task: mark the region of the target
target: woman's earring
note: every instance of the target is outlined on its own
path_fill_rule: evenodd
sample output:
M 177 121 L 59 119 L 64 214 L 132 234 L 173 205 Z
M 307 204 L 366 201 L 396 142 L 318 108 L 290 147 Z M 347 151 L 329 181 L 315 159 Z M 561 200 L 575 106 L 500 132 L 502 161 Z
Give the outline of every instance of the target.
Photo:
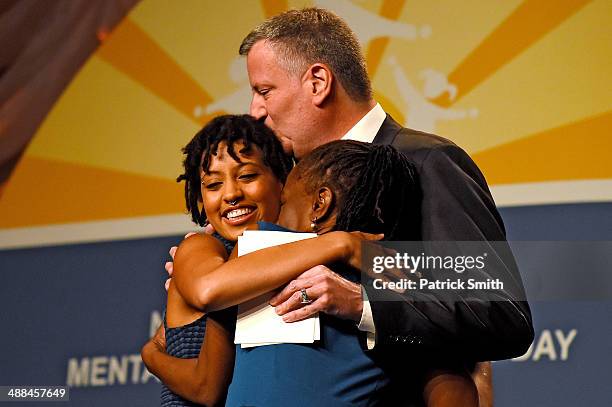
M 311 222 L 310 226 L 313 233 L 316 233 L 317 231 L 317 226 L 316 221 L 317 223 L 317 217 L 314 217 L 311 221 Z

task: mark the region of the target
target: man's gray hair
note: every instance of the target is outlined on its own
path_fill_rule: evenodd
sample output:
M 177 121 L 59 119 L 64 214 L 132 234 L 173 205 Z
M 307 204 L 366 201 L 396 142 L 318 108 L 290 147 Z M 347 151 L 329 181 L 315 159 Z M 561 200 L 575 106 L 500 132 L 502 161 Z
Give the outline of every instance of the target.
M 294 74 L 301 74 L 313 63 L 322 63 L 328 66 L 353 101 L 360 102 L 367 102 L 371 100 L 372 94 L 371 86 L 360 45 L 355 35 L 345 22 L 333 12 L 319 8 L 305 8 L 300 10 L 290 10 L 266 20 L 250 32 L 243 40 L 239 50 L 240 55 L 246 56 L 257 42 L 264 40 L 270 44 L 279 57 L 279 61 L 286 70 Z

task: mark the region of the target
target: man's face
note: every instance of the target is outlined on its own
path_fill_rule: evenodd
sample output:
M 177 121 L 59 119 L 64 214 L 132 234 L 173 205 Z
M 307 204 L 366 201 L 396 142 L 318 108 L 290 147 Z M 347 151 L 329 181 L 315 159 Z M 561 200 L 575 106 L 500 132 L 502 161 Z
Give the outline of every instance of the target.
M 279 63 L 275 51 L 264 41 L 259 41 L 251 49 L 247 56 L 247 68 L 253 95 L 250 107 L 250 114 L 257 118 L 265 118 L 265 122 L 275 133 L 281 142 L 286 153 L 292 154 L 299 159 L 316 147 L 316 120 L 313 116 L 313 107 L 307 82 L 302 80 L 300 75 L 288 72 Z

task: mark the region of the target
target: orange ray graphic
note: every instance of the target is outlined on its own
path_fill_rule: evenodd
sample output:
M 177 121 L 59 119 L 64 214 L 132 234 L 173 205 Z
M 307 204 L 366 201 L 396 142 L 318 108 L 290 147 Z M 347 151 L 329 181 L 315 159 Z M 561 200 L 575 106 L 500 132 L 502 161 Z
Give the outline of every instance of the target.
M 261 6 L 264 12 L 265 18 L 269 18 L 276 15 L 281 13 L 287 10 L 289 6 L 287 0 L 261 0 Z
M 195 118 L 194 109 L 198 106 L 204 107 L 213 100 L 200 85 L 150 37 L 135 23 L 126 17 L 107 38 L 96 54 L 117 69 L 161 98 L 195 122 L 202 124 L 210 120 L 210 114 Z
M 387 36 L 384 38 L 378 38 L 371 40 L 367 47 L 366 56 L 367 67 L 370 77 L 374 77 L 381 61 L 385 50 L 390 40 Z M 384 17 L 394 20 L 398 19 L 405 4 L 405 0 L 383 0 L 379 14 Z
M 523 3 L 504 21 L 449 74 L 448 78 L 450 83 L 457 85 L 458 89 L 457 97 L 451 102 L 447 94 L 440 96 L 435 102 L 440 105 L 447 107 L 454 103 L 473 89 L 522 52 L 579 10 L 592 0 L 528 0 Z
M 612 126 L 612 111 L 603 114 L 540 133 L 477 153 L 473 157 L 485 175 L 490 184 L 522 183 L 551 181 L 612 178 L 612 167 L 608 153 L 612 150 L 612 140 L 608 134 Z
M 70 163 L 25 156 L 16 167 L 0 201 L 0 228 L 20 227 L 143 216 L 179 213 L 184 210 L 182 185 L 169 180 L 91 167 Z

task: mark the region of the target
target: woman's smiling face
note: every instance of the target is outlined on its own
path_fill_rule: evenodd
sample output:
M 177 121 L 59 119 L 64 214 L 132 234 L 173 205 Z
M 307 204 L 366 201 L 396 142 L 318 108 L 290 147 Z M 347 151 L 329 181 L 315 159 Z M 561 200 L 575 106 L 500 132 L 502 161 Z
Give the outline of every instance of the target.
M 219 234 L 228 239 L 234 241 L 245 231 L 248 226 L 260 221 L 275 222 L 278 216 L 280 207 L 280 196 L 283 185 L 268 166 L 263 162 L 262 152 L 256 146 L 252 147 L 250 152 L 240 152 L 244 147 L 243 142 L 234 142 L 233 149 L 241 162 L 234 160 L 227 150 L 227 144 L 223 142 L 218 145 L 217 155 L 210 155 L 209 167 L 207 171 L 201 170 L 201 190 L 204 210 L 208 220 Z

